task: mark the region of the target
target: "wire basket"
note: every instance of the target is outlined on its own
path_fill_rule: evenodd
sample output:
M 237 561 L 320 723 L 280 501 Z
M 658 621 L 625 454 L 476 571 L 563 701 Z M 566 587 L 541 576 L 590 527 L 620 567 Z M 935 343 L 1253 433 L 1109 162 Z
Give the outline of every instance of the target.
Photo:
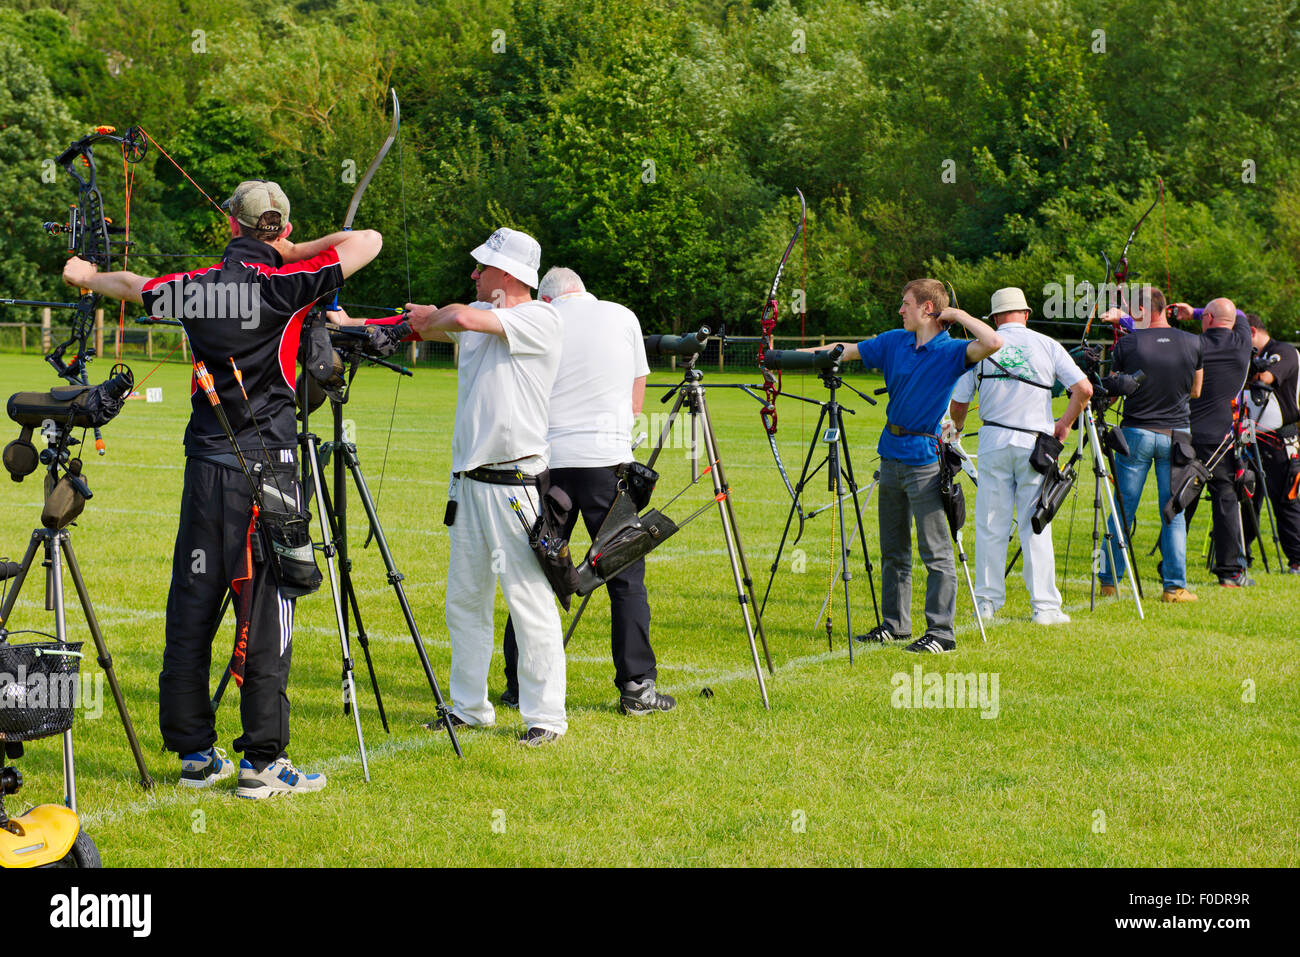
M 43 641 L 20 644 L 0 643 L 0 741 L 24 741 L 60 734 L 68 730 L 73 722 L 78 690 L 78 676 L 82 642 Z

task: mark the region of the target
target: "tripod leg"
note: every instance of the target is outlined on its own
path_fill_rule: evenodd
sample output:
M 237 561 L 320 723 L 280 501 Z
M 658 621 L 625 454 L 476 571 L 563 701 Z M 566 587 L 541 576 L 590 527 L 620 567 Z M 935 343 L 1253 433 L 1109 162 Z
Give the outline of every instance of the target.
M 219 706 L 232 675 L 232 667 L 239 640 L 237 635 L 235 641 L 235 648 L 218 684 L 217 688 L 211 700 L 211 708 L 215 714 Z M 222 605 L 216 618 L 216 623 L 209 645 L 215 640 L 220 631 L 227 610 L 232 600 L 232 592 L 227 590 Z
M 320 467 L 318 439 L 309 433 L 298 436 L 306 454 L 312 460 L 311 476 L 318 503 L 317 511 L 332 600 L 340 642 L 342 673 L 342 688 L 345 714 L 350 708 L 354 720 L 365 781 L 370 782 L 367 755 L 360 720 L 359 711 L 356 706 L 355 683 L 341 596 L 334 562 L 335 548 L 328 525 Z
M 715 466 L 711 474 L 729 560 L 761 697 L 765 709 L 771 710 L 755 637 L 755 629 L 750 617 L 750 606 L 753 598 L 746 595 L 741 569 L 742 553 L 738 535 L 731 514 L 724 504 L 731 491 L 727 486 L 702 390 L 697 383 L 689 387 L 695 392 L 699 404 L 691 407 L 699 409 L 698 419 L 703 431 L 706 452 Z M 762 642 L 769 669 L 773 667 L 761 629 L 761 615 L 757 632 Z
M 757 604 L 753 580 L 748 568 L 730 495 L 728 495 L 720 504 L 724 506 L 728 514 L 733 537 L 736 544 L 737 554 L 742 574 L 742 581 L 751 607 L 758 608 Z M 755 614 L 755 627 L 762 646 L 765 659 L 770 674 L 775 674 L 774 668 L 766 640 L 761 614 Z
M 761 620 L 763 616 L 776 574 L 780 564 L 780 560 L 795 516 L 804 487 L 809 475 L 809 468 L 818 443 L 818 437 L 827 413 L 826 407 L 823 406 L 811 441 L 799 479 L 795 486 L 795 493 L 776 554 L 770 569 L 770 574 L 763 599 L 759 607 L 757 618 Z
M 340 442 L 332 445 L 336 474 L 335 495 L 331 497 L 328 485 L 321 482 L 320 508 L 328 516 L 332 542 L 336 551 L 341 593 L 343 602 L 341 622 L 344 632 L 351 636 L 350 611 L 356 623 L 356 639 L 363 651 L 382 724 L 386 733 L 390 732 L 380 690 L 369 647 L 369 640 L 364 630 L 351 578 L 351 560 L 347 557 L 345 489 L 337 482 L 339 469 L 346 453 Z M 345 714 L 349 711 L 345 702 Z
M 1116 514 L 1116 506 L 1106 472 L 1105 454 L 1102 450 L 1095 424 L 1090 415 L 1087 424 L 1090 429 L 1090 439 L 1095 461 L 1100 463 L 1098 477 L 1109 513 L 1107 541 L 1107 548 L 1111 548 L 1109 530 L 1112 525 L 1115 532 L 1114 536 L 1119 552 L 1126 560 L 1128 574 L 1138 615 L 1141 621 L 1144 617 L 1140 584 L 1133 562 L 1132 550 L 1125 534 L 1125 513 Z M 1116 568 L 1114 561 L 1114 551 L 1111 550 L 1112 570 Z M 1118 594 L 1119 579 L 1117 575 L 1115 583 Z
M 388 581 L 393 587 L 427 681 L 433 695 L 439 716 L 444 716 L 450 710 L 446 704 L 426 650 L 403 586 L 404 577 L 398 570 L 377 514 L 377 510 L 360 467 L 354 448 L 348 445 L 346 452 L 348 467 L 360 497 L 370 525 L 370 533 L 379 550 L 387 572 Z M 459 758 L 463 756 L 452 722 L 447 721 L 447 731 L 455 753 Z M 359 632 L 361 627 L 359 610 L 354 610 Z M 375 691 L 378 697 L 378 684 Z
M 140 775 L 141 786 L 146 790 L 152 787 L 154 783 L 146 767 L 138 740 L 113 667 L 112 659 L 95 614 L 88 591 L 82 576 L 67 531 L 58 532 L 58 539 L 83 610 L 97 653 L 97 659 L 106 676 L 134 758 Z M 61 586 L 59 600 L 60 609 L 58 614 L 62 615 Z M 55 549 L 51 542 L 50 551 Z
M 1120 542 L 1121 551 L 1127 551 L 1128 568 L 1135 586 L 1136 595 L 1144 598 L 1140 577 L 1134 563 L 1132 536 L 1136 529 L 1136 511 L 1130 522 L 1122 490 L 1119 485 L 1113 452 L 1105 452 L 1110 475 L 1116 476 L 1114 487 L 1114 497 L 1118 505 L 1120 518 L 1116 525 L 1123 528 L 1123 536 Z M 1110 495 L 1110 486 L 1106 485 L 1106 493 Z
M 968 557 L 964 549 L 960 529 L 955 536 L 958 554 L 964 570 L 975 613 L 975 617 L 981 634 L 982 641 L 986 643 L 987 639 L 978 601 L 974 592 L 973 583 L 968 564 Z
M 579 607 L 574 613 L 564 636 L 563 643 L 566 648 L 591 598 L 594 591 L 584 597 Z
M 1255 470 L 1269 520 L 1279 573 L 1284 572 L 1285 564 L 1283 560 L 1272 501 L 1268 493 L 1267 480 L 1264 471 L 1262 458 L 1259 451 L 1257 435 L 1253 441 L 1254 464 Z M 1260 535 L 1260 551 L 1263 556 L 1265 549 Z M 1265 560 L 1266 572 L 1268 562 Z
M 18 575 L 13 578 L 0 611 L 0 637 L 5 637 L 4 627 L 8 620 L 36 553 L 37 549 L 40 548 L 46 534 L 45 529 L 38 529 L 33 534 L 29 542 L 28 548 L 20 567 Z
M 841 450 L 843 455 L 843 471 L 847 479 L 849 488 L 852 494 L 859 540 L 862 544 L 864 563 L 873 609 L 873 614 L 878 626 L 882 625 L 874 580 L 873 565 L 871 561 L 862 517 L 861 504 L 858 499 L 858 488 L 852 463 L 850 450 L 844 425 L 842 409 L 837 406 L 836 421 L 839 430 Z M 873 491 L 878 483 L 878 476 L 873 479 L 871 487 Z M 854 635 L 849 632 L 848 638 L 851 643 Z M 868 493 L 868 505 L 871 498 Z

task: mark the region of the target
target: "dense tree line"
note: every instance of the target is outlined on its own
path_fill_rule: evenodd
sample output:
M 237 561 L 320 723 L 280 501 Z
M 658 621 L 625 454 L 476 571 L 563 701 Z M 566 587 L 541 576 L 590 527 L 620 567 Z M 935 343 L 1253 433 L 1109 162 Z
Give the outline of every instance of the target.
M 294 202 L 294 226 L 308 237 L 338 226 L 354 186 L 388 128 L 387 88 L 399 91 L 403 135 L 367 191 L 356 224 L 383 230 L 386 249 L 344 297 L 364 303 L 447 302 L 468 295 L 468 251 L 499 223 L 527 229 L 542 241 L 545 263 L 576 267 L 599 293 L 634 307 L 648 330 L 679 330 L 705 323 L 753 333 L 771 275 L 798 219 L 797 186 L 809 198 L 806 232 L 786 271 L 780 333 L 799 330 L 794 290 L 803 289 L 808 334 L 877 330 L 893 325 L 900 284 L 923 273 L 951 281 L 970 311 L 981 312 L 997 285 L 1020 284 L 1040 310 L 1056 285 L 1104 279 L 1101 250 L 1114 258 L 1163 177 L 1164 193 L 1130 250 L 1131 279 L 1171 285 L 1175 298 L 1195 302 L 1226 293 L 1295 335 L 1300 254 L 1300 17 L 1293 2 L 1258 0 L 1209 7 L 1164 0 L 1010 0 L 997 4 L 967 0 L 619 0 L 301 0 L 11 0 L 0 14 L 0 198 L 10 223 L 0 234 L 0 295 L 59 295 L 60 243 L 39 225 L 60 216 L 73 192 L 66 176 L 46 183 L 40 164 L 96 124 L 141 125 L 218 201 L 243 177 L 278 179 Z M 224 221 L 154 148 L 135 177 L 131 224 L 137 251 L 213 251 L 224 245 Z M 102 170 L 108 208 L 121 209 L 122 172 L 110 155 Z M 151 274 L 201 262 L 154 258 L 132 266 Z

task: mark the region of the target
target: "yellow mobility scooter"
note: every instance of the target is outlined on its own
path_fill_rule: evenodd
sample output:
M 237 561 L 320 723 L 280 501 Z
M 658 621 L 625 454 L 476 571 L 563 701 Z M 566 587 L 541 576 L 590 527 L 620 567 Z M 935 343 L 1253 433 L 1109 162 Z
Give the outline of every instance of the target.
M 75 771 L 71 733 L 79 681 L 80 642 L 45 641 L 17 644 L 0 639 L 0 742 L 4 749 L 0 762 L 0 866 L 7 868 L 62 867 L 100 867 L 99 852 L 90 837 L 82 830 L 75 809 Z M 24 785 L 21 773 L 7 762 L 23 756 L 23 742 L 62 734 L 65 793 L 65 805 L 44 804 L 11 818 L 3 803 Z

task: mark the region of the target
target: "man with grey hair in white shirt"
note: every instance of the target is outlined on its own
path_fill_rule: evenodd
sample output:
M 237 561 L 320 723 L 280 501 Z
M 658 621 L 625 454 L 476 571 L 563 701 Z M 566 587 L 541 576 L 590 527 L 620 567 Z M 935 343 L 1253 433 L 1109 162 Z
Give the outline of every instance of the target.
M 575 504 L 562 535 L 571 535 L 580 510 L 588 532 L 594 537 L 616 496 L 624 466 L 632 462 L 631 433 L 635 416 L 641 412 L 648 366 L 640 325 L 634 312 L 616 303 L 603 301 L 588 293 L 579 275 L 569 268 L 553 267 L 541 281 L 538 297 L 556 307 L 563 322 L 561 361 L 550 397 L 549 443 L 552 484 L 564 490 Z M 650 613 L 644 581 L 645 563 L 641 559 L 607 582 L 612 614 L 611 644 L 622 713 L 639 716 L 671 710 L 676 700 L 656 690 L 657 666 L 649 638 Z M 508 620 L 504 638 L 507 688 L 501 699 L 507 705 L 518 700 L 514 624 Z

